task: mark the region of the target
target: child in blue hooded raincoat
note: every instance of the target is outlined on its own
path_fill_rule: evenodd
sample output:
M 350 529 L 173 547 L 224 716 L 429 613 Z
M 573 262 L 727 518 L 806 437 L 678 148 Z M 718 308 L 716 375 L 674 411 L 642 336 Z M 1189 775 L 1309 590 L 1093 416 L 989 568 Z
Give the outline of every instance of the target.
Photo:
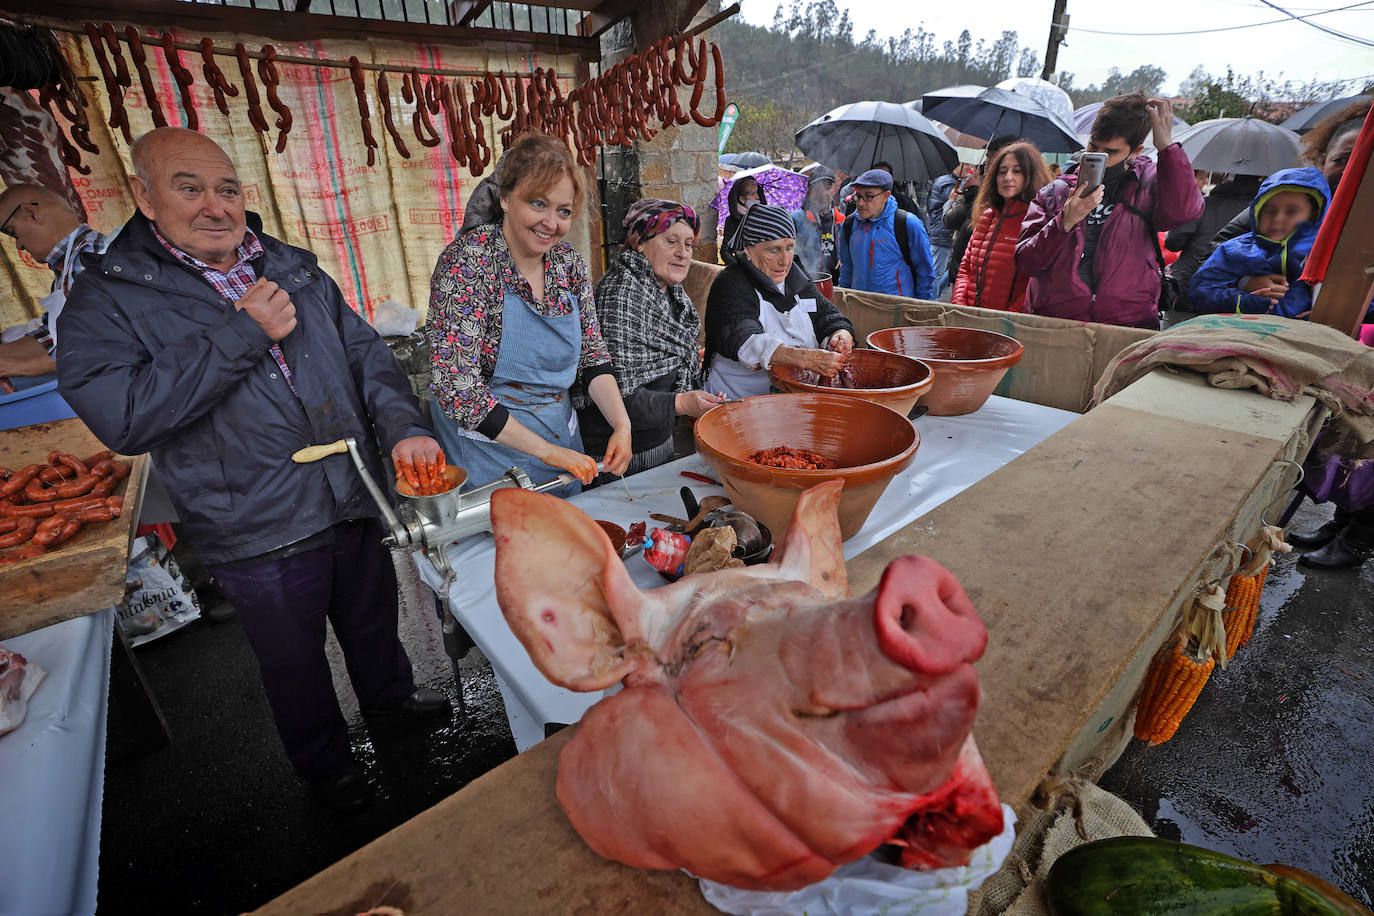
M 1311 167 L 1280 170 L 1264 180 L 1251 206 L 1253 230 L 1219 245 L 1191 278 L 1187 294 L 1195 309 L 1204 313 L 1274 314 L 1290 318 L 1306 318 L 1312 309 L 1311 289 L 1298 279 L 1315 239 L 1330 196 L 1329 184 L 1320 170 Z

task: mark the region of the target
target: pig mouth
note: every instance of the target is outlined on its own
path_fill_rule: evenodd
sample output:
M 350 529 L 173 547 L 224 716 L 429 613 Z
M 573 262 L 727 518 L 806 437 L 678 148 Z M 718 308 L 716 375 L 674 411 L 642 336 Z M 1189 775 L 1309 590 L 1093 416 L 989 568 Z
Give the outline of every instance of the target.
M 843 705 L 813 706 L 805 709 L 799 708 L 793 710 L 794 715 L 802 719 L 833 719 L 847 713 L 860 725 L 918 724 L 939 721 L 947 717 L 950 709 L 966 705 L 971 711 L 976 708 L 978 690 L 976 674 L 971 664 L 965 663 L 949 673 L 934 679 L 924 678 L 878 697 Z

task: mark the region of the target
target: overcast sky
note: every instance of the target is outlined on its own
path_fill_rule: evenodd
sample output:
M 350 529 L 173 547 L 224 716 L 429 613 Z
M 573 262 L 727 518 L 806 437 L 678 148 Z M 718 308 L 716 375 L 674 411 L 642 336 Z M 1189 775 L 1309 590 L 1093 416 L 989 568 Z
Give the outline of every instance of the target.
M 1197 64 L 1220 76 L 1229 65 L 1239 74 L 1264 73 L 1300 82 L 1313 78 L 1327 80 L 1374 77 L 1374 46 L 1362 45 L 1326 34 L 1303 22 L 1292 21 L 1237 30 L 1184 36 L 1150 37 L 1139 33 L 1212 29 L 1282 19 L 1284 14 L 1256 0 L 1128 0 L 1112 2 L 1069 0 L 1070 30 L 1066 45 L 1059 49 L 1058 69 L 1074 72 L 1076 87 L 1101 82 L 1112 65 L 1127 73 L 1142 64 L 1153 64 L 1167 70 L 1166 91 L 1172 92 Z M 937 35 L 937 41 L 954 40 L 964 28 L 990 43 L 1004 30 L 1016 30 L 1022 46 L 1032 46 L 1043 62 L 1054 0 L 979 0 L 973 1 L 835 0 L 841 9 L 848 7 L 857 39 L 875 28 L 881 38 L 921 26 Z M 1307 21 L 1374 42 L 1374 4 L 1373 0 L 1354 9 L 1317 16 Z M 750 24 L 770 25 L 778 0 L 743 0 L 743 16 Z M 1297 15 L 1349 6 L 1354 0 L 1337 0 L 1318 6 L 1319 0 L 1278 0 L 1278 5 Z M 1076 29 L 1127 32 L 1131 35 L 1094 34 Z

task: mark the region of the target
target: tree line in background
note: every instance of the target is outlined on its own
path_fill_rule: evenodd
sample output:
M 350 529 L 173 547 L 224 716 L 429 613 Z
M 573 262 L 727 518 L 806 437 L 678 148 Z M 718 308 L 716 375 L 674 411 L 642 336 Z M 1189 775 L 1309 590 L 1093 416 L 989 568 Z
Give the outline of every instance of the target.
M 787 8 L 779 3 L 770 27 L 755 26 L 732 18 L 714 30 L 727 63 L 727 88 L 730 100 L 740 105 L 740 116 L 726 149 L 730 152 L 757 150 L 785 160 L 794 155 L 793 136 L 804 124 L 840 105 L 863 99 L 906 102 L 939 88 L 968 83 L 990 86 L 1011 76 L 1039 77 L 1042 67 L 1037 51 L 1021 45 L 1016 31 L 1003 31 L 996 41 L 974 40 L 967 28 L 953 41 L 942 41 L 921 27 L 882 39 L 875 30 L 856 38 L 850 15 L 832 0 L 792 0 Z M 1229 69 L 1219 78 L 1198 65 L 1180 85 L 1179 96 L 1194 99 L 1193 105 L 1176 110 L 1188 122 L 1250 114 L 1277 122 L 1305 104 L 1374 89 L 1374 83 L 1361 87 L 1339 82 L 1282 80 L 1264 75 L 1238 77 Z M 1154 65 L 1140 65 L 1126 74 L 1113 67 L 1101 83 L 1078 87 L 1073 72 L 1057 71 L 1054 82 L 1066 91 L 1076 107 L 1137 90 L 1157 96 L 1169 74 Z

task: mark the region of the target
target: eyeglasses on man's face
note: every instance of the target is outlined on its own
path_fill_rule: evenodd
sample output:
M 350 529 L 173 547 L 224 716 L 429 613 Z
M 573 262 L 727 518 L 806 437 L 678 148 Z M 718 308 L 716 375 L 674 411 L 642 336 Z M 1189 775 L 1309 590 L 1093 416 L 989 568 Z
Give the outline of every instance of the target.
M 870 202 L 880 198 L 887 194 L 887 191 L 874 191 L 872 192 L 856 192 L 855 197 L 859 200 L 865 202 Z
M 10 226 L 10 224 L 23 205 L 22 201 L 12 209 L 6 217 L 3 222 L 0 222 L 0 234 L 8 236 L 12 238 L 17 238 L 17 234 Z

